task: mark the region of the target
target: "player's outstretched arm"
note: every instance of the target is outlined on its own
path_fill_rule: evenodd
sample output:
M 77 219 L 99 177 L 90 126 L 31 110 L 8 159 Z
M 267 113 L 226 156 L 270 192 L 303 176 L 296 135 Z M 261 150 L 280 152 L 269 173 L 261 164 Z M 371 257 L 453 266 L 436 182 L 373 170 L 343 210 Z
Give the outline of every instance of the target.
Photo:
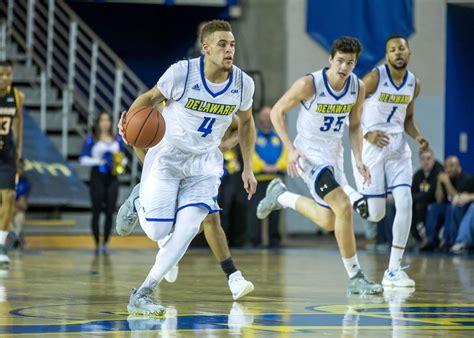
M 280 137 L 288 152 L 288 172 L 291 177 L 298 176 L 299 167 L 298 162 L 298 158 L 302 156 L 294 146 L 287 129 L 285 117 L 287 113 L 293 109 L 303 101 L 307 101 L 312 98 L 315 94 L 313 79 L 312 75 L 307 75 L 296 80 L 287 92 L 276 102 L 271 111 L 271 117 L 272 123 L 277 133 Z
M 246 111 L 239 111 L 238 130 L 239 140 L 242 156 L 244 166 L 242 176 L 244 188 L 248 194 L 249 201 L 256 190 L 257 182 L 252 170 L 252 152 L 255 146 L 256 135 L 255 124 L 253 119 L 252 108 L 250 108 Z
M 370 184 L 371 180 L 370 173 L 368 168 L 362 161 L 362 149 L 363 135 L 361 127 L 361 116 L 362 112 L 363 104 L 365 100 L 365 83 L 359 80 L 360 84 L 359 93 L 358 98 L 350 113 L 349 117 L 350 121 L 349 128 L 349 137 L 355 160 L 357 168 L 360 173 L 364 178 L 364 184 Z
M 413 138 L 419 143 L 419 147 L 420 151 L 424 151 L 428 149 L 429 145 L 428 141 L 422 136 L 420 131 L 415 122 L 414 117 L 414 104 L 415 100 L 419 94 L 420 90 L 420 84 L 418 79 L 416 79 L 415 95 L 413 99 L 410 103 L 407 108 L 406 116 L 404 124 L 404 128 L 407 134 Z

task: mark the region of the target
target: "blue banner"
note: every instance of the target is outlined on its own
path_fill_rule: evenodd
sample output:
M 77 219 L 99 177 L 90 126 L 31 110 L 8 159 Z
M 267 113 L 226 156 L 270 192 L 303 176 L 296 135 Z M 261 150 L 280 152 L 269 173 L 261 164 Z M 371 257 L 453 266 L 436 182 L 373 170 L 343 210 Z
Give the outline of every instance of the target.
M 382 1 L 366 0 L 307 0 L 307 32 L 312 37 L 325 49 L 330 53 L 332 42 L 336 39 L 346 35 L 358 38 L 362 44 L 363 48 L 355 72 L 358 76 L 363 76 L 373 68 L 385 55 L 385 40 L 392 35 L 402 35 L 409 37 L 414 31 L 414 11 L 413 0 L 386 0 Z
M 90 200 L 87 186 L 81 180 L 76 174 L 71 167 L 63 158 L 49 139 L 38 126 L 31 116 L 25 112 L 23 115 L 23 158 L 25 162 L 25 175 L 31 186 L 28 201 L 30 205 L 42 206 L 90 207 Z

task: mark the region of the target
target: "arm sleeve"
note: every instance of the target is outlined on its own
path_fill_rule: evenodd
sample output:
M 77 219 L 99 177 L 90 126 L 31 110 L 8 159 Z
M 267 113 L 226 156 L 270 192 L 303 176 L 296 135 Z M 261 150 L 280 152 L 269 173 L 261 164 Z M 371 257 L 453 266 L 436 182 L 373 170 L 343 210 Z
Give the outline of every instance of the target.
M 167 69 L 165 73 L 161 76 L 157 83 L 157 87 L 164 96 L 168 99 L 178 100 L 182 95 L 185 89 L 186 82 L 188 77 L 189 67 L 189 61 L 185 60 L 174 64 Z
M 242 94 L 241 104 L 239 110 L 242 111 L 246 111 L 250 108 L 252 107 L 253 101 L 253 97 L 255 89 L 255 87 L 253 79 L 249 76 L 247 74 L 243 73 L 243 80 L 242 91 L 241 96 Z

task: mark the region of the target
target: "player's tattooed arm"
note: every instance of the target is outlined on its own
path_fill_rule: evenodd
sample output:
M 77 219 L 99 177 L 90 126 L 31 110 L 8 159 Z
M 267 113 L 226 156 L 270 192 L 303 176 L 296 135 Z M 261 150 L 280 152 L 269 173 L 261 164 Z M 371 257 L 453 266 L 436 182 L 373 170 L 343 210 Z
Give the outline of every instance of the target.
M 418 79 L 416 79 L 415 93 L 412 101 L 408 104 L 404 126 L 405 132 L 413 138 L 419 143 L 419 148 L 421 152 L 427 150 L 429 146 L 428 140 L 422 136 L 420 131 L 415 121 L 414 116 L 414 106 L 415 100 L 419 94 L 420 90 L 420 84 Z
M 287 170 L 290 177 L 294 177 L 298 176 L 301 169 L 298 163 L 299 158 L 303 157 L 294 146 L 287 129 L 285 115 L 302 102 L 310 100 L 315 94 L 314 90 L 313 77 L 309 75 L 297 79 L 287 92 L 276 102 L 271 111 L 271 117 L 272 123 L 277 133 L 280 137 L 288 152 L 288 165 Z
M 361 126 L 361 116 L 363 104 L 365 100 L 365 86 L 363 82 L 359 80 L 360 82 L 359 96 L 349 115 L 349 137 L 355 160 L 357 168 L 360 173 L 364 178 L 364 184 L 371 184 L 371 179 L 370 172 L 367 166 L 363 163 L 362 158 L 362 144 L 363 138 Z
M 387 146 L 389 142 L 389 138 L 387 134 L 379 129 L 374 131 L 370 131 L 365 134 L 364 137 L 367 141 L 381 148 Z M 374 69 L 363 78 L 363 82 L 365 85 L 366 90 L 365 94 L 366 98 L 371 95 L 376 91 L 378 85 L 379 79 L 379 75 L 378 70 Z

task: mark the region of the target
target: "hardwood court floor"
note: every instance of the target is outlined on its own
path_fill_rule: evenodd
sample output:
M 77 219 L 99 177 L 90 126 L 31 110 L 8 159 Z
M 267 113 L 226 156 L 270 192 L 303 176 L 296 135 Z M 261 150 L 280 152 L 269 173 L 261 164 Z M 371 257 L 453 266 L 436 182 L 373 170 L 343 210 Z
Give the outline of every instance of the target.
M 179 278 L 175 284 L 161 283 L 161 303 L 169 310 L 165 317 L 148 318 L 128 315 L 126 307 L 131 288 L 139 285 L 147 273 L 155 258 L 154 250 L 113 250 L 109 256 L 95 257 L 90 250 L 32 250 L 13 256 L 11 270 L 0 277 L 0 338 L 18 335 L 24 337 L 188 337 L 192 336 L 213 337 L 241 336 L 246 337 L 320 337 L 412 337 L 419 336 L 474 337 L 474 259 L 432 256 L 409 256 L 406 260 L 411 266 L 408 272 L 417 282 L 417 290 L 387 290 L 383 296 L 375 297 L 346 296 L 345 289 L 347 280 L 337 251 L 333 249 L 297 249 L 272 252 L 263 250 L 234 252 L 234 260 L 247 278 L 253 281 L 256 287 L 255 291 L 237 302 L 233 302 L 224 276 L 209 250 L 193 249 L 181 261 Z M 359 252 L 359 258 L 368 275 L 380 281 L 388 258 L 384 256 Z

